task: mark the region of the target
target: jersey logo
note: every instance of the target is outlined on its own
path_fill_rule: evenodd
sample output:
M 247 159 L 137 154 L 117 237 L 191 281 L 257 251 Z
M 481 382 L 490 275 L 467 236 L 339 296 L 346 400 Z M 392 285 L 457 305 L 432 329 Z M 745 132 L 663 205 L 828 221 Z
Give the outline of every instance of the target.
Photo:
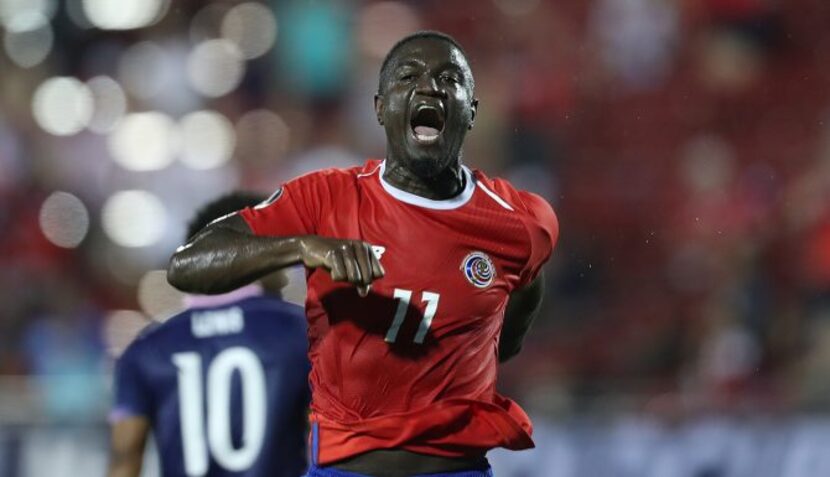
M 380 261 L 382 257 L 383 254 L 385 253 L 386 249 L 385 247 L 376 245 L 372 245 L 371 248 L 374 255 L 377 260 Z
M 280 187 L 270 196 L 264 201 L 257 205 L 253 207 L 256 210 L 258 210 L 266 207 L 277 201 L 281 197 L 283 193 L 283 187 Z
M 460 267 L 468 281 L 478 288 L 486 288 L 492 284 L 496 274 L 494 265 L 489 256 L 482 252 L 477 251 L 469 254 L 464 258 Z

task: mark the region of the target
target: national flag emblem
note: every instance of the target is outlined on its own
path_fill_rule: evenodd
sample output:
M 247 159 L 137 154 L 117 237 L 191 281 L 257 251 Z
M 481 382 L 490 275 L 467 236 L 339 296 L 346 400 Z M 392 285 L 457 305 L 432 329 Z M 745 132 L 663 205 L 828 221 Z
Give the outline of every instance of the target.
M 495 267 L 489 256 L 482 252 L 477 251 L 469 254 L 464 258 L 460 267 L 468 281 L 478 288 L 485 288 L 492 284 L 495 277 Z

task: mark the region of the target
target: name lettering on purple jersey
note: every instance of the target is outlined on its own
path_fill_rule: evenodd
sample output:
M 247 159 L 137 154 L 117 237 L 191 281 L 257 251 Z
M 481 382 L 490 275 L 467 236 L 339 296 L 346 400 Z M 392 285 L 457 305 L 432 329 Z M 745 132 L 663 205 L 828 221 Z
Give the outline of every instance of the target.
M 224 309 L 208 311 L 194 312 L 191 316 L 191 330 L 194 336 L 200 338 L 204 338 L 219 335 L 225 335 L 243 332 L 244 326 L 244 314 L 242 309 L 238 307 L 232 307 Z

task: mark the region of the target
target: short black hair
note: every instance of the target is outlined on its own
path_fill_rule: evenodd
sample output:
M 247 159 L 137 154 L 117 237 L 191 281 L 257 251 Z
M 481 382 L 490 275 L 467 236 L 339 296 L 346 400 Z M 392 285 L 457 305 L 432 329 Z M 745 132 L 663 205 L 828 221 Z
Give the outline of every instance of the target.
M 235 191 L 219 197 L 201 207 L 190 222 L 188 226 L 186 239 L 189 240 L 199 232 L 206 226 L 215 220 L 248 207 L 252 207 L 266 200 L 268 198 L 261 194 L 243 191 Z
M 444 41 L 458 49 L 467 61 L 469 68 L 469 61 L 466 52 L 459 42 L 449 35 L 438 31 L 430 30 L 421 30 L 408 35 L 402 38 L 394 44 L 384 58 L 380 70 L 379 74 L 378 93 L 384 93 L 384 86 L 388 80 L 390 63 L 392 59 L 400 48 L 411 41 L 423 38 L 429 38 Z M 470 83 L 470 91 L 474 91 L 474 81 L 472 72 L 468 70 Z

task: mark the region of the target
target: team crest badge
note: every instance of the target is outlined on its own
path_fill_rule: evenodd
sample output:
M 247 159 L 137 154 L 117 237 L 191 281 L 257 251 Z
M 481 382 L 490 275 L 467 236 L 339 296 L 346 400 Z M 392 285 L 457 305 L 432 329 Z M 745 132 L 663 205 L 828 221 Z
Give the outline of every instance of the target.
M 478 288 L 485 288 L 491 285 L 495 277 L 495 267 L 489 256 L 482 252 L 477 251 L 469 254 L 464 258 L 461 265 L 461 269 L 468 281 Z

